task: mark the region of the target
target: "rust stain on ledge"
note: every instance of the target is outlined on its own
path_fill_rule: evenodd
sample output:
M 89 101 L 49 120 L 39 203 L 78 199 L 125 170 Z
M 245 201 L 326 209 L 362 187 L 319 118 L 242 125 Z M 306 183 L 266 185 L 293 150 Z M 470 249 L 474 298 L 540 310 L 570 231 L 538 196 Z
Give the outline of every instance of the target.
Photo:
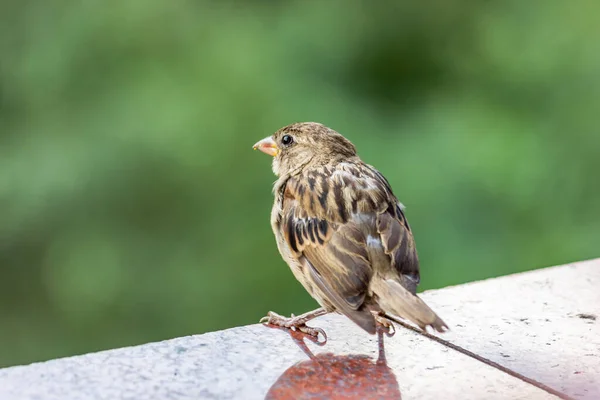
M 266 394 L 265 398 L 270 400 L 321 399 L 401 399 L 401 394 L 398 382 L 391 368 L 386 363 L 382 332 L 378 331 L 379 347 L 379 355 L 376 360 L 370 356 L 354 354 L 344 355 L 336 355 L 332 353 L 322 353 L 314 355 L 302 340 L 307 337 L 300 332 L 290 332 L 291 337 L 309 358 L 291 366 L 279 377 Z

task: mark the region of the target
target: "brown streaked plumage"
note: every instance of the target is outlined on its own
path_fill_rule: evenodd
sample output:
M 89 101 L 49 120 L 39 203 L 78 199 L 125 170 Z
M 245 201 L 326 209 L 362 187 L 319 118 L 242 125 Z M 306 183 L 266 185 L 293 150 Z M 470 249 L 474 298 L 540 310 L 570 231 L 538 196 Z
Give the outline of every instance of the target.
M 323 330 L 307 327 L 305 323 L 316 316 L 335 311 L 345 315 L 369 333 L 375 333 L 376 322 L 391 326 L 383 316 L 386 312 L 407 319 L 424 329 L 429 326 L 442 333 L 448 327 L 415 293 L 420 279 L 418 258 L 412 233 L 404 214 L 402 205 L 395 197 L 387 180 L 377 170 L 360 159 L 353 144 L 337 132 L 319 123 L 306 122 L 289 125 L 257 143 L 254 148 L 273 156 L 273 171 L 279 177 L 274 186 L 275 200 L 271 216 L 271 223 L 280 253 L 297 279 L 322 307 L 298 317 L 286 318 L 272 312 L 264 319 L 270 323 L 316 335 Z

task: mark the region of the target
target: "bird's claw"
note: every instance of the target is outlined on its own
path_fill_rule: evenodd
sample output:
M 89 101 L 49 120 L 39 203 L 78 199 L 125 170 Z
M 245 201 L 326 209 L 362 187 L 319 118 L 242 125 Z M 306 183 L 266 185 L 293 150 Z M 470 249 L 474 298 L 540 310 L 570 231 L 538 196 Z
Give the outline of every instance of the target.
M 395 335 L 396 331 L 395 327 L 392 322 L 389 319 L 382 315 L 375 315 L 376 322 L 381 326 L 381 327 L 386 328 L 386 332 L 383 332 L 387 335 L 385 336 L 391 337 Z
M 325 332 L 322 328 L 316 328 L 307 326 L 304 320 L 295 316 L 294 314 L 289 318 L 280 315 L 269 310 L 268 315 L 260 319 L 259 323 L 277 326 L 294 331 L 301 332 L 318 340 L 319 334 L 323 336 L 324 340 L 322 343 L 327 342 L 327 336 Z
M 325 331 L 321 328 L 316 328 L 310 327 L 306 325 L 301 325 L 294 328 L 297 330 L 312 337 L 319 343 L 323 343 L 327 342 L 327 336 Z M 319 337 L 319 334 L 323 336 L 323 341 L 321 342 L 318 341 Z
M 269 324 L 272 316 L 268 315 L 263 317 L 259 320 L 259 323 L 264 324 Z M 269 314 L 271 314 L 270 311 Z
M 264 323 L 283 327 L 288 328 L 288 326 L 282 325 L 281 322 L 285 323 L 288 319 L 272 311 L 269 311 L 266 316 L 262 317 L 259 322 L 264 324 Z

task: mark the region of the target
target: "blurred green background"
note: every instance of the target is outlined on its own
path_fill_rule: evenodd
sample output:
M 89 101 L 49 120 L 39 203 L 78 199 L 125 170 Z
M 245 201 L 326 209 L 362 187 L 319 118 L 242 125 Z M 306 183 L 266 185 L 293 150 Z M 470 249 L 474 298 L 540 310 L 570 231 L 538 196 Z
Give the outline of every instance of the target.
M 600 256 L 600 134 L 597 127 L 600 110 L 600 2 L 529 1 L 471 1 L 441 0 L 429 2 L 303 1 L 88 1 L 84 2 L 9 0 L 0 2 L 0 367 L 255 323 L 269 310 L 300 313 L 316 306 L 279 258 L 269 224 L 272 176 L 269 157 L 251 150 L 252 144 L 292 121 L 320 121 L 343 133 L 357 145 L 360 155 L 387 175 L 403 204 L 415 233 L 422 265 L 423 290 Z

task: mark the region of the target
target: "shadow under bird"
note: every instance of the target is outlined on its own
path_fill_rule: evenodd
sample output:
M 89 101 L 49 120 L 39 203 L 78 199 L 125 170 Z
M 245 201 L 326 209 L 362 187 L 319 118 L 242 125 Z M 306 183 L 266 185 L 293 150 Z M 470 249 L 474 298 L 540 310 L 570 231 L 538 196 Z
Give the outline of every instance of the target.
M 415 293 L 420 279 L 418 258 L 414 239 L 401 204 L 393 193 L 389 183 L 381 173 L 360 159 L 353 144 L 339 133 L 319 123 L 305 122 L 287 126 L 255 144 L 254 148 L 274 157 L 272 167 L 278 178 L 274 185 L 275 200 L 271 216 L 271 223 L 279 251 L 297 279 L 321 307 L 305 314 L 286 318 L 271 311 L 260 321 L 318 336 L 319 332 L 326 337 L 322 329 L 306 326 L 307 321 L 330 312 L 337 312 L 345 315 L 370 334 L 375 334 L 377 322 L 392 330 L 392 325 L 386 314 L 394 315 L 410 321 L 425 330 L 428 325 L 440 333 L 449 328 Z

